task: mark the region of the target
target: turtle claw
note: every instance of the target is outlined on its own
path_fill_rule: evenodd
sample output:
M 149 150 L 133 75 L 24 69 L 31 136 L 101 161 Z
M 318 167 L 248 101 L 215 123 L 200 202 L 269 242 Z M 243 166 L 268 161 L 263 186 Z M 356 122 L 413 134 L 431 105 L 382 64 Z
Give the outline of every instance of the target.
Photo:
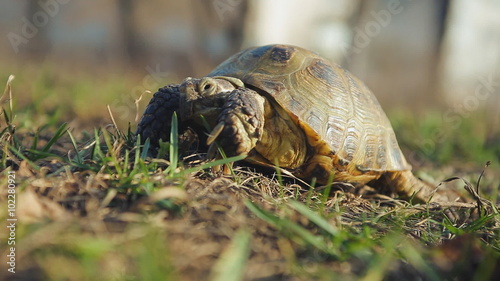
M 217 174 L 221 171 L 221 165 L 214 165 L 216 166 L 212 166 L 211 169 L 212 173 Z
M 211 132 L 208 136 L 207 141 L 207 145 L 212 145 L 212 144 L 217 138 L 223 130 L 225 125 L 224 124 L 223 122 L 219 122 Z
M 211 169 L 212 173 L 216 175 L 220 174 L 223 175 L 231 175 L 232 173 L 232 169 L 233 163 L 226 163 L 228 164 L 218 165 L 212 166 Z
M 224 164 L 223 167 L 223 172 L 222 170 L 223 175 L 231 175 L 232 173 L 233 162 L 229 162 L 231 163 Z
M 217 148 L 214 144 L 210 145 L 208 150 L 207 153 L 207 159 L 211 159 L 213 160 L 218 158 L 219 154 L 217 150 Z

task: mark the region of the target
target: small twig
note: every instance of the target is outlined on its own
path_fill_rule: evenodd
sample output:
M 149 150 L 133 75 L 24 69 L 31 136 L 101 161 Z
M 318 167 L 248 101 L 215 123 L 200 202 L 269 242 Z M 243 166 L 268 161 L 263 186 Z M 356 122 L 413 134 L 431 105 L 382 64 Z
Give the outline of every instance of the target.
M 11 84 L 15 77 L 14 75 L 10 75 L 8 78 L 4 91 L 1 97 L 0 98 L 0 103 L 2 103 L 4 99 L 4 97 L 8 95 L 9 101 L 10 110 L 12 110 L 13 106 L 12 101 L 12 97 Z
M 477 207 L 479 216 L 483 215 L 482 214 L 482 210 L 484 209 L 484 205 L 489 205 L 487 206 L 493 207 L 493 203 L 490 202 L 480 197 L 479 192 L 479 183 L 481 178 L 484 173 L 484 168 L 483 171 L 480 176 L 478 182 L 475 189 L 473 186 L 470 182 L 463 178 L 459 177 L 452 177 L 445 180 L 440 183 L 439 184 L 436 188 L 445 183 L 456 180 L 461 180 L 465 183 L 464 188 L 473 198 L 476 202 L 474 205 L 476 209 Z M 486 167 L 489 166 L 490 161 L 488 161 Z M 444 202 L 440 202 L 438 203 L 442 203 Z M 455 202 L 458 203 L 460 202 Z
M 108 112 L 112 121 L 113 125 L 112 125 L 120 138 L 124 139 L 125 137 L 121 131 L 120 131 L 118 126 L 114 118 L 113 114 L 109 105 L 107 105 Z M 111 124 L 110 125 L 111 127 Z
M 476 193 L 479 194 L 479 190 L 480 182 L 485 172 L 486 168 L 490 165 L 491 165 L 491 161 L 487 161 L 484 168 L 483 169 L 478 179 L 476 186 Z
M 474 209 L 472 208 L 477 208 L 477 203 L 454 202 L 441 201 L 436 201 L 438 202 L 433 202 L 428 205 L 432 208 L 437 208 L 435 209 L 442 208 L 448 208 L 452 207 L 465 208 Z M 427 208 L 427 206 L 422 205 L 421 208 Z
M 13 115 L 13 103 L 12 92 L 12 88 L 11 84 L 15 77 L 14 75 L 10 75 L 8 78 L 3 94 L 0 97 L 0 104 L 3 104 L 4 100 L 8 97 L 9 105 L 9 112 L 8 112 L 2 108 L 1 112 L 0 110 L 0 115 L 4 114 L 5 113 L 6 114 L 5 119 L 6 123 L 6 127 L 8 127 L 8 131 L 12 136 L 15 130 L 15 125 L 12 124 L 14 116 Z M 9 138 L 6 139 L 9 140 Z
M 112 121 L 113 124 L 115 128 L 118 128 L 117 124 L 115 120 L 109 105 L 107 105 L 108 112 Z
M 137 122 L 139 121 L 139 102 L 141 101 L 144 94 L 151 94 L 151 91 L 147 90 L 145 90 L 140 96 L 140 97 L 134 100 L 135 105 L 136 109 L 136 114 L 134 119 L 136 123 Z

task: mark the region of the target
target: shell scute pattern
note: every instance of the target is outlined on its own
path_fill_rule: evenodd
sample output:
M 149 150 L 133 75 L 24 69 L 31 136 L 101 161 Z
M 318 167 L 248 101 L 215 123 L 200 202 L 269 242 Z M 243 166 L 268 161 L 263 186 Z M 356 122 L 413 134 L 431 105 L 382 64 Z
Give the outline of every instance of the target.
M 309 136 L 310 139 L 318 139 L 328 145 L 331 154 L 336 154 L 338 168 L 349 170 L 356 173 L 411 170 L 411 166 L 406 161 L 400 149 L 389 121 L 375 97 L 365 84 L 340 67 L 307 50 L 298 47 L 274 45 L 245 50 L 231 57 L 214 70 L 207 76 L 227 76 L 239 78 L 247 85 L 270 96 L 302 126 L 308 126 L 307 132 L 314 132 L 317 136 Z

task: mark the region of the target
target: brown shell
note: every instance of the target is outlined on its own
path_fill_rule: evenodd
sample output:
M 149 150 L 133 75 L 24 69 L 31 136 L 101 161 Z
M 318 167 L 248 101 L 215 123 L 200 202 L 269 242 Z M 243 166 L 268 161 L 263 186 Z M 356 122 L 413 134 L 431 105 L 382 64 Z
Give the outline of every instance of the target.
M 343 164 L 347 164 L 347 169 L 362 172 L 402 171 L 411 169 L 399 147 L 391 124 L 376 98 L 363 82 L 347 71 L 312 52 L 299 47 L 286 45 L 270 45 L 248 49 L 234 55 L 215 68 L 208 76 L 227 76 L 239 78 L 246 84 L 269 94 L 303 126 L 310 127 L 304 132 L 315 132 L 318 136 L 308 136 L 324 141 Z

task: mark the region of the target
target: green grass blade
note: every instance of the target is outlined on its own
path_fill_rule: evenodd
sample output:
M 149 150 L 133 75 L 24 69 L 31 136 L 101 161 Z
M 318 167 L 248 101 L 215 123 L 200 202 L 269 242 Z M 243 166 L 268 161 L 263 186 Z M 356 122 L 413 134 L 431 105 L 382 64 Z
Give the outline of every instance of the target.
M 9 127 L 7 127 L 3 128 L 0 132 L 0 137 L 4 137 L 3 136 L 7 131 L 8 129 L 9 131 Z
M 94 129 L 94 143 L 93 147 L 91 151 L 91 160 L 96 161 L 103 158 L 104 156 L 104 155 L 101 149 L 100 134 L 100 130 L 96 129 Z
M 78 150 L 78 147 L 75 139 L 71 132 L 68 130 L 67 132 L 70 138 L 71 142 L 72 145 L 76 155 L 77 163 L 81 164 L 83 161 L 82 156 Z M 72 160 L 70 159 L 69 159 L 70 161 Z
M 276 174 L 279 185 L 279 190 L 280 198 L 284 198 L 285 196 L 285 191 L 283 179 L 280 166 L 279 165 L 278 159 L 276 158 L 274 162 Z
M 43 152 L 47 152 L 64 134 L 67 130 L 67 123 L 63 123 L 58 129 L 54 135 L 42 149 Z
M 196 172 L 202 170 L 210 168 L 215 166 L 222 165 L 242 160 L 246 158 L 246 155 L 238 155 L 240 156 L 235 156 L 227 158 L 221 159 L 216 160 L 211 162 L 205 163 L 201 165 L 187 169 L 183 170 L 178 174 L 183 175 Z
M 245 266 L 250 254 L 250 247 L 251 233 L 245 229 L 240 229 L 234 236 L 228 247 L 221 255 L 212 269 L 212 272 L 210 280 L 215 281 L 231 281 L 242 280 L 244 273 Z
M 488 227 L 487 226 L 487 224 L 494 219 L 496 215 L 495 214 L 491 214 L 491 215 L 482 216 L 480 217 L 476 220 L 470 223 L 464 230 L 468 232 L 473 233 L 480 230 L 482 228 Z
M 223 148 L 218 145 L 217 141 L 215 141 L 215 143 L 216 145 L 221 158 L 223 159 L 227 159 L 228 158 Z M 236 176 L 236 175 L 232 166 L 233 165 L 228 165 L 229 170 L 231 175 L 234 177 Z
M 121 166 L 120 165 L 120 160 L 118 155 L 116 155 L 113 145 L 111 141 L 111 137 L 110 135 L 107 131 L 103 131 L 103 136 L 108 150 L 108 154 L 109 154 L 111 158 L 110 159 L 113 163 L 113 165 L 116 170 L 116 171 L 120 176 L 123 175 L 123 171 Z
M 134 166 L 135 168 L 138 164 L 139 166 L 139 160 L 142 159 L 141 146 L 141 137 L 142 136 L 138 135 L 136 140 L 135 149 L 137 149 L 136 154 L 135 152 Z
M 285 234 L 293 234 L 301 238 L 303 241 L 319 250 L 324 252 L 333 256 L 339 256 L 339 253 L 327 245 L 324 240 L 320 236 L 316 236 L 303 227 L 292 221 L 284 218 L 280 218 L 271 213 L 264 210 L 255 204 L 249 201 L 245 201 L 245 204 L 256 216 L 274 226 L 280 230 Z
M 391 265 L 396 258 L 394 253 L 397 246 L 401 241 L 403 236 L 396 235 L 392 235 L 384 238 L 382 242 L 383 248 L 387 250 L 383 254 L 375 255 L 370 261 L 368 268 L 363 277 L 359 278 L 360 281 L 374 281 L 383 280 Z
M 10 145 L 8 145 L 8 146 L 12 153 L 13 153 L 21 159 L 27 162 L 34 170 L 39 171 L 40 171 L 40 167 L 33 162 L 25 156 L 14 147 Z
M 14 119 L 13 118 L 13 114 L 14 116 L 13 110 L 12 91 L 12 80 L 16 77 L 13 75 L 9 75 L 3 94 L 0 97 L 0 104 L 2 104 L 5 99 L 8 99 L 9 103 L 10 114 L 8 116 L 7 113 L 4 108 L 4 114 L 6 121 Z M 7 124 L 10 128 L 10 124 L 8 121 Z
M 405 247 L 399 247 L 397 250 L 401 256 L 405 257 L 405 258 L 409 263 L 422 272 L 425 272 L 426 276 L 429 280 L 437 281 L 442 280 L 442 276 L 439 275 L 433 267 L 429 265 L 427 260 L 422 256 L 422 250 L 417 248 L 408 241 L 404 241 L 405 243 Z
M 269 212 L 265 211 L 261 208 L 252 202 L 248 201 L 245 201 L 245 205 L 258 217 L 266 222 L 275 226 L 279 226 L 280 222 L 280 218 L 274 215 Z
M 315 224 L 319 227 L 327 232 L 333 236 L 337 236 L 339 233 L 338 229 L 336 228 L 328 222 L 325 218 L 321 216 L 317 213 L 313 211 L 303 204 L 297 201 L 293 201 L 288 202 L 288 205 L 298 212 L 306 217 Z
M 7 161 L 8 157 L 7 153 L 8 149 L 7 145 L 3 142 L 0 142 L 1 155 L 1 162 L 0 169 L 3 169 L 7 168 Z M 1 138 L 1 134 L 0 136 Z
M 179 156 L 178 153 L 178 121 L 176 112 L 174 112 L 172 116 L 171 125 L 170 137 L 169 156 L 170 163 L 169 172 L 170 176 L 174 176 L 175 172 L 177 168 Z
M 151 139 L 147 138 L 142 149 L 142 152 L 140 154 L 140 159 L 145 160 L 147 158 L 149 149 L 150 147 L 150 140 Z
M 62 160 L 64 159 L 59 155 L 53 153 L 41 151 L 33 149 L 26 149 L 25 151 L 30 153 L 30 155 L 34 160 L 38 160 L 46 158 L 56 158 Z
M 321 212 L 323 212 L 325 206 L 327 201 L 330 196 L 331 191 L 332 187 L 333 180 L 334 178 L 334 174 L 330 174 L 325 188 L 321 199 L 322 204 L 322 208 Z
M 212 128 L 210 126 L 208 122 L 203 115 L 200 115 L 200 119 L 202 123 L 202 124 L 207 132 L 211 132 Z
M 38 142 L 40 130 L 39 128 L 35 133 L 33 138 L 33 142 L 31 146 L 31 149 L 36 150 L 38 145 Z
M 6 124 L 9 124 L 10 121 L 7 113 L 5 109 L 6 108 L 2 108 L 3 114 Z
M 455 226 L 450 220 L 449 218 L 445 216 L 443 220 L 442 225 L 449 231 L 453 234 L 456 235 L 460 235 L 464 233 L 464 230 Z
M 129 150 L 127 150 L 126 149 L 125 154 L 122 166 L 123 166 L 123 172 L 124 174 L 128 174 L 129 172 Z

